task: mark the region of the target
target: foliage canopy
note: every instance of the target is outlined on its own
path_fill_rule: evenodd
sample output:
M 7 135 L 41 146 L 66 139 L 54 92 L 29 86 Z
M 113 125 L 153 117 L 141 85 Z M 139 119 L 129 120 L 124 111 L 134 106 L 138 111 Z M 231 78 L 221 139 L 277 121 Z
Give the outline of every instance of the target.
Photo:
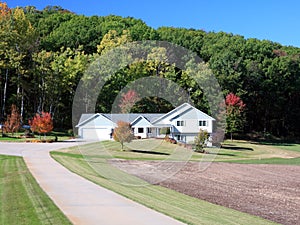
M 125 18 L 118 16 L 93 16 L 89 17 L 75 14 L 58 6 L 49 6 L 42 10 L 38 10 L 31 6 L 20 8 L 10 9 L 5 2 L 1 2 L 0 11 L 0 118 L 3 124 L 9 112 L 9 105 L 15 104 L 20 110 L 21 120 L 26 121 L 38 112 L 47 111 L 51 114 L 56 127 L 69 129 L 72 125 L 72 101 L 79 81 L 90 64 L 100 55 L 121 44 L 132 41 L 151 40 L 167 41 L 187 48 L 199 55 L 216 77 L 222 88 L 224 97 L 229 93 L 234 93 L 242 99 L 247 109 L 243 111 L 242 128 L 239 132 L 256 132 L 267 133 L 280 137 L 300 137 L 300 70 L 300 49 L 292 46 L 286 46 L 266 40 L 260 40 L 253 38 L 246 39 L 242 36 L 223 32 L 206 32 L 202 30 L 167 27 L 155 29 L 148 26 L 141 20 L 130 17 Z M 104 112 L 110 112 L 114 100 L 120 91 L 129 83 L 140 78 L 154 76 L 170 80 L 186 90 L 190 90 L 189 94 L 195 106 L 205 112 L 211 112 L 204 93 L 189 76 L 188 71 L 181 70 L 175 65 L 170 65 L 165 62 L 167 55 L 166 49 L 159 47 L 149 54 L 146 61 L 135 62 L 122 68 L 107 81 L 100 92 L 95 111 Z M 156 97 L 141 99 L 133 109 L 142 112 L 169 112 L 172 108 L 171 104 Z

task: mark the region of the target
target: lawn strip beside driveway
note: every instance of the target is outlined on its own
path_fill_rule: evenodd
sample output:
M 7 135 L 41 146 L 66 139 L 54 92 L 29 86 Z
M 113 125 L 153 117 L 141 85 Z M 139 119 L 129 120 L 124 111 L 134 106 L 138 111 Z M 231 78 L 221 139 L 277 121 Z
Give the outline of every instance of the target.
M 69 147 L 78 143 L 53 143 L 49 144 L 45 143 L 41 144 L 24 143 L 20 144 L 12 143 L 0 143 L 0 154 L 4 154 L 17 155 L 21 153 L 29 169 L 42 188 L 69 219 L 74 224 L 95 224 L 116 225 L 120 224 L 124 225 L 129 224 L 160 224 L 164 225 L 173 224 L 183 224 L 178 221 L 132 201 L 113 192 L 103 188 L 71 172 L 62 166 L 49 156 L 49 152 L 56 149 Z

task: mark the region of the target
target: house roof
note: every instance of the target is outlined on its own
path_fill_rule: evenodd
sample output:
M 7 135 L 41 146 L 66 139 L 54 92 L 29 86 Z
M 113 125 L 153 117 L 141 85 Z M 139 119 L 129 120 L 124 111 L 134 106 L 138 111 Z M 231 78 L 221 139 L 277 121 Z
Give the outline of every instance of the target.
M 152 114 L 141 114 L 137 113 L 121 114 L 105 114 L 101 113 L 91 114 L 82 114 L 82 115 L 78 124 L 76 127 L 78 127 L 86 123 L 99 116 L 102 116 L 106 118 L 114 123 L 118 123 L 116 122 L 121 121 L 127 122 L 132 124 L 135 121 L 139 119 L 137 118 L 144 118 L 149 121 L 149 122 L 155 126 L 164 126 L 167 124 L 161 124 L 162 120 L 167 119 L 168 117 L 168 122 L 169 122 L 193 110 L 196 114 L 198 118 L 211 120 L 215 120 L 215 119 L 206 114 L 194 107 L 188 103 L 185 103 L 165 114 L 160 114 L 156 113 Z
M 117 123 L 119 121 L 124 121 L 130 123 L 131 123 L 137 119 L 137 118 L 142 116 L 143 117 L 149 121 L 151 123 L 155 120 L 165 114 L 143 114 L 131 113 L 129 114 L 102 114 L 106 117 L 115 123 Z
M 194 110 L 195 111 L 198 118 L 208 119 L 212 120 L 216 120 L 215 119 L 204 113 L 188 103 L 185 103 L 179 106 L 167 113 L 163 115 L 159 118 L 156 120 L 152 122 L 155 124 L 160 124 L 161 121 L 169 117 L 169 121 L 174 120 L 172 119 L 178 118 L 184 114 L 192 110 Z
M 155 120 L 165 114 L 139 114 L 135 113 L 125 114 L 107 114 L 98 113 L 94 114 L 82 114 L 81 119 L 80 117 L 79 123 L 75 126 L 78 127 L 90 121 L 99 116 L 102 116 L 113 122 L 113 123 L 117 123 L 118 121 L 122 121 L 130 123 L 134 122 L 134 121 L 140 117 L 143 117 L 151 123 Z
M 160 121 L 166 118 L 175 112 L 179 113 L 183 110 L 186 109 L 187 106 L 191 106 L 189 105 L 191 104 L 185 103 L 179 106 L 167 113 L 163 115 L 159 118 L 156 120 L 152 122 L 155 123 L 159 124 Z
M 82 114 L 78 123 L 76 126 L 77 127 L 85 123 L 98 116 L 99 116 L 99 113 L 94 114 L 96 113 L 92 114 Z
M 174 115 L 174 117 L 171 117 L 170 120 L 171 121 L 175 119 L 179 118 L 185 114 L 190 112 L 193 111 L 197 117 L 197 118 L 205 120 L 215 120 L 215 119 L 192 106 L 188 108 L 185 109 L 187 110 L 181 111 L 181 112 Z
M 135 120 L 131 122 L 131 124 L 133 127 L 137 125 L 137 124 L 145 126 L 145 124 L 148 128 L 149 126 L 151 127 L 152 125 L 150 121 L 143 116 L 140 115 L 140 116 L 135 119 Z

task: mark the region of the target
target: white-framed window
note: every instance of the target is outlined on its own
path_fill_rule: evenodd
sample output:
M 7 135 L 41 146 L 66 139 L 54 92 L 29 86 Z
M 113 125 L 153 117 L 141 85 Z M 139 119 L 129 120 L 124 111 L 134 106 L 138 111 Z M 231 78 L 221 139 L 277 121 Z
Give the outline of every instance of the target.
M 177 126 L 184 126 L 184 121 L 182 120 L 178 120 L 176 123 Z
M 144 133 L 144 128 L 139 127 L 138 129 L 138 133 Z
M 183 135 L 176 135 L 176 139 L 179 141 L 184 141 L 185 140 L 185 136 Z
M 207 121 L 205 120 L 199 120 L 199 126 L 204 127 L 208 126 L 207 125 Z

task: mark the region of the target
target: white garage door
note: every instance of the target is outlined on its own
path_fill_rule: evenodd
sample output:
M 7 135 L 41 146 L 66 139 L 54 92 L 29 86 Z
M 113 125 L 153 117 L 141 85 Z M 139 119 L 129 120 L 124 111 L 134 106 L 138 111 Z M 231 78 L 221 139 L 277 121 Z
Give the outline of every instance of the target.
M 88 140 L 110 140 L 111 130 L 111 128 L 83 128 L 82 131 L 82 135 L 83 139 Z

